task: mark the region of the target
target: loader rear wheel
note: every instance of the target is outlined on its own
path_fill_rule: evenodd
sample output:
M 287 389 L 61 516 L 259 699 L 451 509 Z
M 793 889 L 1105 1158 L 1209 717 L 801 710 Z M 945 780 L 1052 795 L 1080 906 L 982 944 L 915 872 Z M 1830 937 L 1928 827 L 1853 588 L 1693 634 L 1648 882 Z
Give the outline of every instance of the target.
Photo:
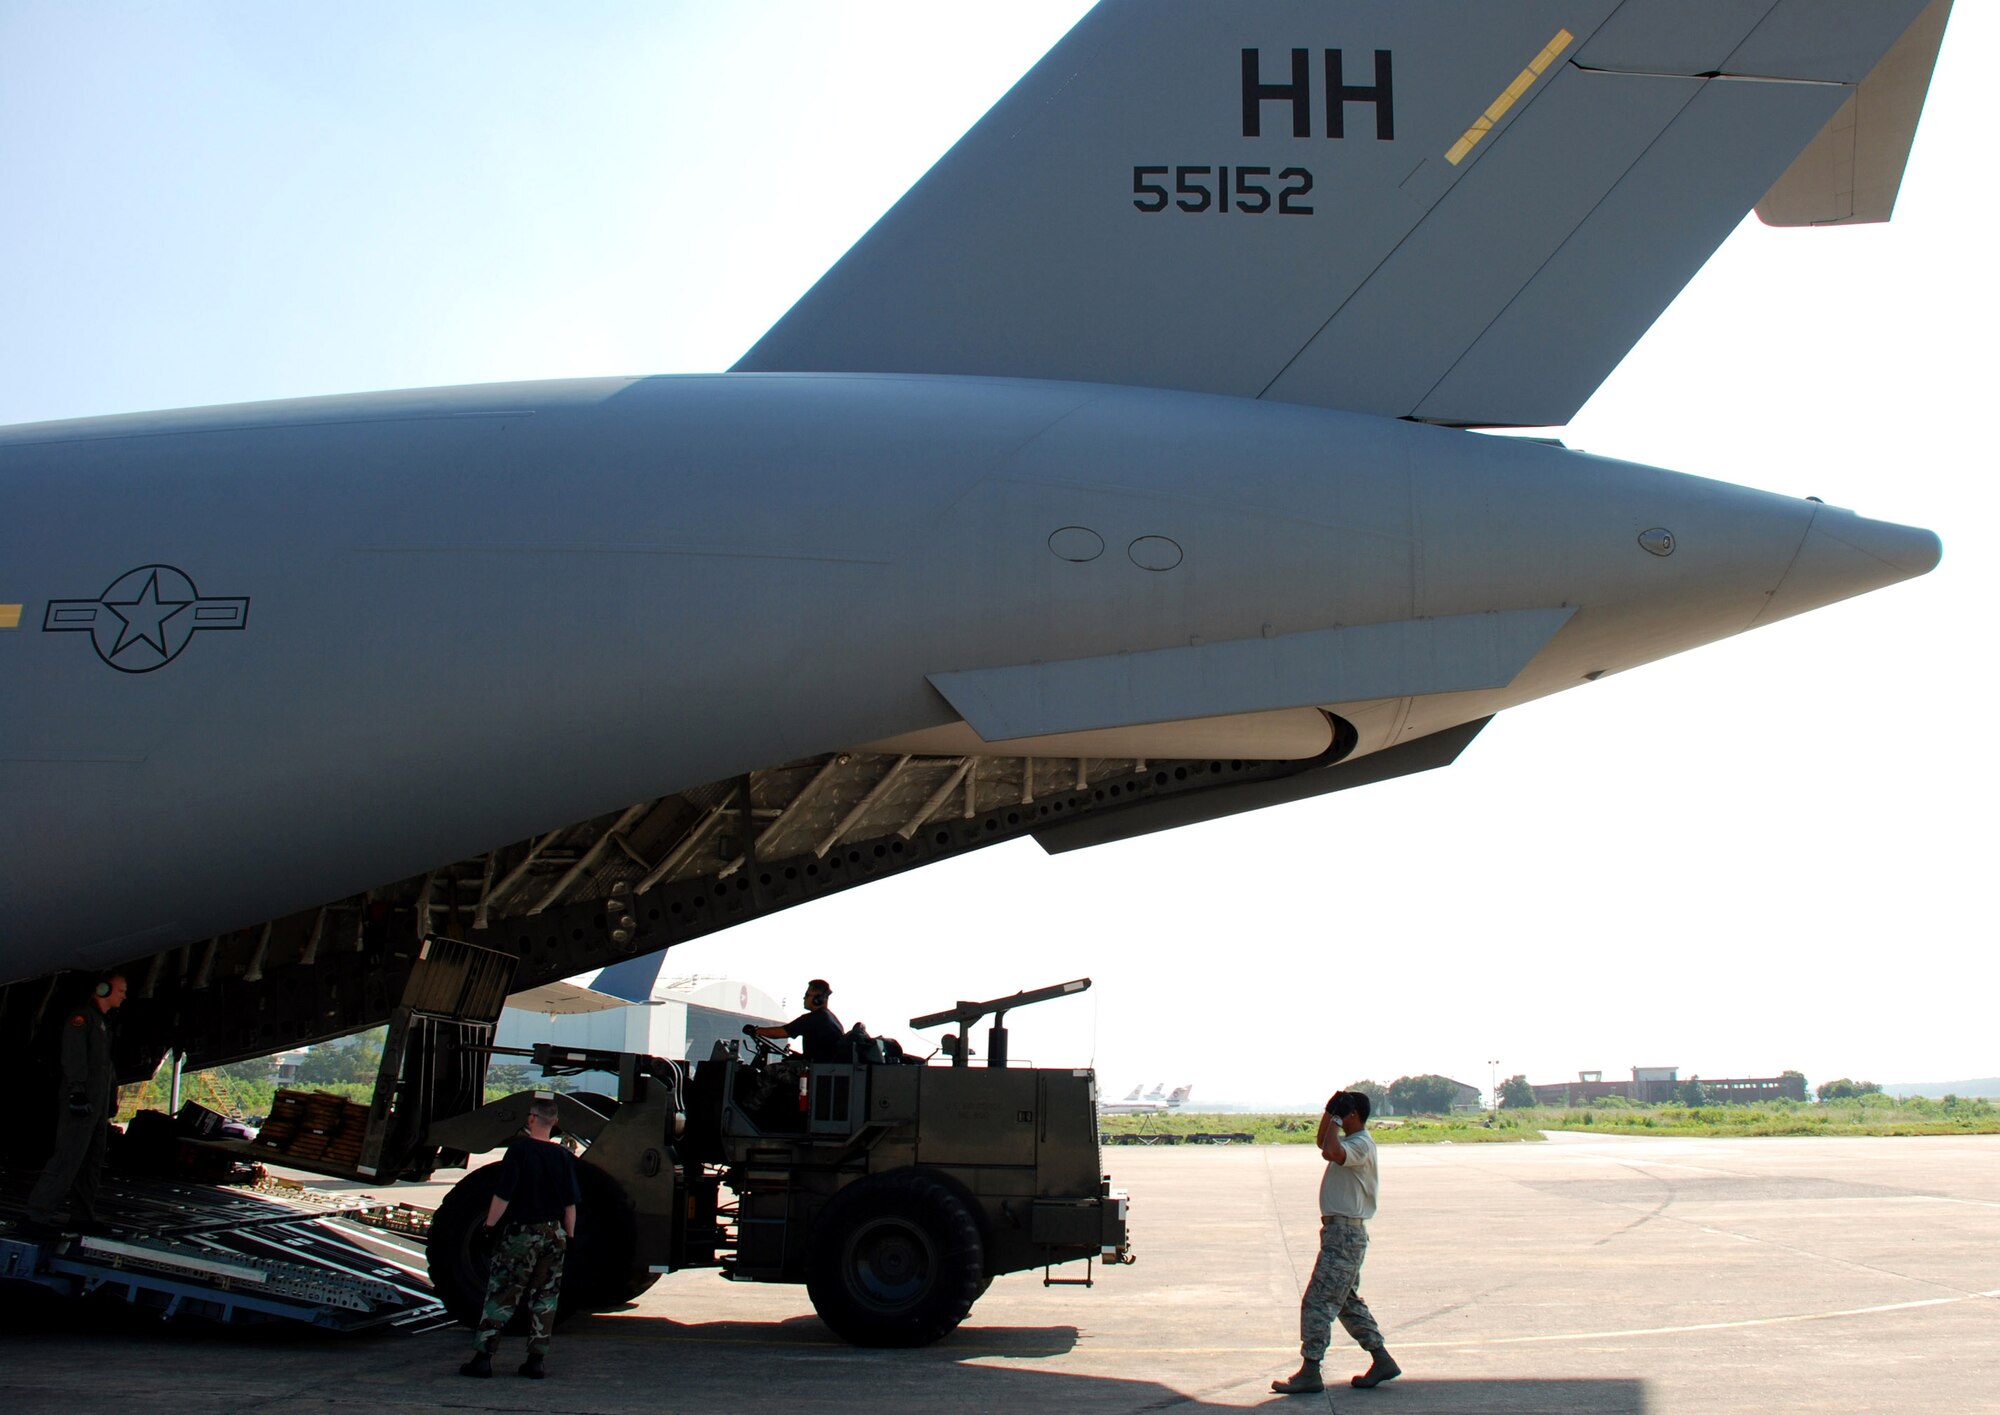
M 558 1301 L 558 1322 L 575 1312 L 615 1308 L 629 1302 L 658 1280 L 652 1274 L 635 1276 L 631 1270 L 636 1233 L 630 1204 L 612 1178 L 589 1164 L 576 1166 L 581 1193 L 576 1236 L 565 1252 L 563 1280 Z M 465 1326 L 476 1326 L 484 1306 L 493 1242 L 483 1225 L 500 1176 L 498 1164 L 472 1170 L 450 1190 L 434 1214 L 427 1246 L 431 1284 L 451 1317 Z M 508 1330 L 525 1330 L 524 1319 L 517 1314 Z
M 984 1252 L 976 1223 L 964 1202 L 943 1182 L 912 1170 L 862 1178 L 838 1193 L 816 1221 L 808 1242 L 806 1286 L 818 1314 L 838 1335 L 860 1346 L 907 1347 L 929 1344 L 959 1326 L 984 1286 Z

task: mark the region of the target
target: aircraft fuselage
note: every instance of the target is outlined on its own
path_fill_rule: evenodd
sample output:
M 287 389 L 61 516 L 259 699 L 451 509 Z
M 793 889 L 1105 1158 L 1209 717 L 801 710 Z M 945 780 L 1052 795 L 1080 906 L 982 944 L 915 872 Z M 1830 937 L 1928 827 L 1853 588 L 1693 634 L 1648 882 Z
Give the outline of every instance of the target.
M 1355 757 L 1926 570 L 1938 559 L 1936 537 L 1819 505 L 1539 444 L 1349 413 L 1200 394 L 1028 380 L 879 375 L 717 375 L 472 387 L 93 419 L 0 430 L 0 479 L 11 505 L 0 547 L 19 627 L 1 633 L 0 860 L 6 978 L 119 962 L 345 896 L 653 796 L 819 753 L 957 728 L 962 712 L 929 678 L 995 668 L 1034 674 L 1075 659 L 1192 684 L 1149 719 L 1128 694 L 1088 722 L 1050 706 L 1047 729 L 1133 746 L 1189 708 L 1272 755 L 1312 755 L 1325 712 L 1353 725 Z M 1427 676 L 1418 639 L 1352 673 L 1338 630 L 1486 622 L 1528 625 L 1476 687 Z M 1211 682 L 1225 664 L 1251 665 L 1219 698 Z M 1351 694 L 1302 698 L 1300 683 L 1356 685 Z

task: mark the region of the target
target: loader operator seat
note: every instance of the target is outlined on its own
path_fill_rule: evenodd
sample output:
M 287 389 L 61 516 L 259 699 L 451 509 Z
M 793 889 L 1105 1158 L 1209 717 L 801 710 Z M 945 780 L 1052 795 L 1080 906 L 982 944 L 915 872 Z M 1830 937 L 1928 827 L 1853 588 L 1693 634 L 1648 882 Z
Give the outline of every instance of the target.
M 798 1133 L 806 1127 L 806 1112 L 801 1100 L 808 1067 L 802 1059 L 779 1048 L 761 1046 L 750 1064 L 736 1068 L 732 1099 L 738 1111 L 765 1134 Z

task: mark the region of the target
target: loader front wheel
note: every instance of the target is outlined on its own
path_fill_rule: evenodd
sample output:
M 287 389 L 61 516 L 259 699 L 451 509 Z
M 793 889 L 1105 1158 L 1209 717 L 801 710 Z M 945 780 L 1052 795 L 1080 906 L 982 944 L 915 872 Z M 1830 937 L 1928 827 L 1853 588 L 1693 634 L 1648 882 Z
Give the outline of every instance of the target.
M 842 1338 L 863 1346 L 906 1347 L 930 1344 L 958 1326 L 985 1285 L 984 1254 L 977 1226 L 964 1201 L 944 1182 L 913 1170 L 862 1178 L 839 1192 L 823 1211 L 807 1242 L 807 1290 L 820 1317 Z

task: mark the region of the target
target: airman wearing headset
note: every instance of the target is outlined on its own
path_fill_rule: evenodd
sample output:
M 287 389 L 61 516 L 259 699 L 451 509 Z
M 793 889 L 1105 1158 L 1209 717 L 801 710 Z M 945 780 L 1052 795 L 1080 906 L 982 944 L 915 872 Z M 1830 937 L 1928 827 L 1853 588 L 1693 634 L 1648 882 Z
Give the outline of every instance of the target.
M 96 1202 L 110 1120 L 116 1109 L 117 1088 L 106 1016 L 121 1005 L 127 994 L 127 980 L 114 972 L 97 979 L 87 1000 L 67 1017 L 61 1027 L 61 1078 L 57 1092 L 58 1125 L 54 1150 L 28 1200 L 28 1221 L 43 1228 L 96 1227 L 100 1223 Z

